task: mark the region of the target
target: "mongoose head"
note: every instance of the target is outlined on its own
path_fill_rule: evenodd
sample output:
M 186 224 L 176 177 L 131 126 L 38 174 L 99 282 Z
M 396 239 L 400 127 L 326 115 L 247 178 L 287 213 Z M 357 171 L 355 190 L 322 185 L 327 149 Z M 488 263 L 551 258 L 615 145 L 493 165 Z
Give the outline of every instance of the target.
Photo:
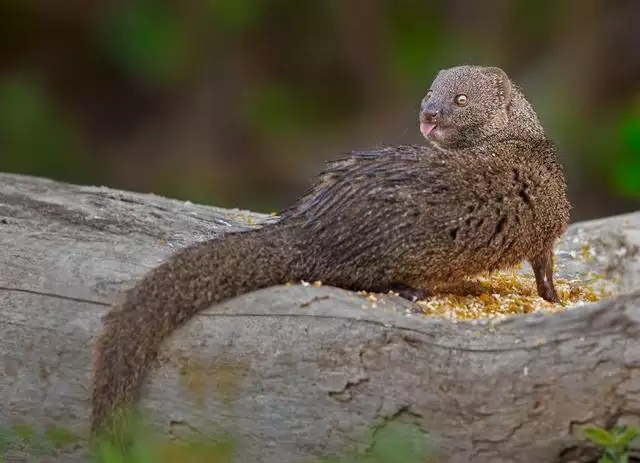
M 498 67 L 461 66 L 439 71 L 422 102 L 419 116 L 421 132 L 427 140 L 443 148 L 461 148 L 472 145 L 505 129 L 509 121 L 509 108 L 513 95 L 517 91 L 504 71 Z

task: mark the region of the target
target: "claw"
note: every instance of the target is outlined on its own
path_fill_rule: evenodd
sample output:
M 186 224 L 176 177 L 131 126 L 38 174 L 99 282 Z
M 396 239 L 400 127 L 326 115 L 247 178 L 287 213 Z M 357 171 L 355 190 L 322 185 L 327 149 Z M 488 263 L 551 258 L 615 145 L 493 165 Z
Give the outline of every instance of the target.
M 548 302 L 554 303 L 563 304 L 558 295 L 553 282 L 553 254 L 551 250 L 548 250 L 530 260 L 531 265 L 533 269 L 536 281 L 538 295 Z
M 418 289 L 402 284 L 396 284 L 391 286 L 390 290 L 397 293 L 402 297 L 414 303 L 419 300 L 425 299 L 428 297 L 428 293 L 424 290 Z

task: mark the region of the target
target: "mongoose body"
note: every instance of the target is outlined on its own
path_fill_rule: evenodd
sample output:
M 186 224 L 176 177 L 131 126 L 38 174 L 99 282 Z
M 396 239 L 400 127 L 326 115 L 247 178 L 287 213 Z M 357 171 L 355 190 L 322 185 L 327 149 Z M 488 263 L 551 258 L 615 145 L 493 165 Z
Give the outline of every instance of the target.
M 528 261 L 533 265 L 539 295 L 550 302 L 560 302 L 553 285 L 552 250 L 554 243 L 567 227 L 570 212 L 563 173 L 552 144 L 548 141 L 534 111 L 520 91 L 498 67 L 461 66 L 439 72 L 420 108 L 420 128 L 428 143 L 424 146 L 398 146 L 351 154 L 328 165 L 302 197 L 282 213 L 279 222 L 254 230 L 235 233 L 185 248 L 151 271 L 126 294 L 125 301 L 105 316 L 105 329 L 96 343 L 92 395 L 92 428 L 95 432 L 113 410 L 132 403 L 163 341 L 195 314 L 219 302 L 253 290 L 292 281 L 307 280 L 354 290 L 382 291 L 395 290 L 410 298 L 424 295 L 432 284 L 452 281 Z

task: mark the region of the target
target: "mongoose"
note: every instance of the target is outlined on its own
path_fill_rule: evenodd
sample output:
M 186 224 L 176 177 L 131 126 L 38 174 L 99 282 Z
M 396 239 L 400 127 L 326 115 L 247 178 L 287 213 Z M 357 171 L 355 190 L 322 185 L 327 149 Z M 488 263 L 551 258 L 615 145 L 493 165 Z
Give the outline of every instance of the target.
M 547 301 L 560 302 L 553 283 L 553 244 L 567 227 L 570 209 L 563 172 L 552 143 L 548 140 L 532 106 L 502 70 L 495 67 L 461 66 L 439 71 L 422 103 L 418 117 L 427 145 L 385 147 L 367 152 L 354 152 L 328 165 L 305 194 L 280 214 L 280 220 L 257 229 L 232 233 L 184 248 L 149 273 L 125 295 L 125 301 L 105 316 L 105 328 L 96 343 L 93 371 L 91 428 L 94 432 L 116 408 L 132 404 L 163 340 L 199 312 L 219 302 L 257 289 L 293 281 L 315 281 L 347 289 L 386 292 L 392 289 L 411 299 L 423 296 L 432 284 L 451 281 L 515 265 L 528 259 L 534 271 L 538 294 Z

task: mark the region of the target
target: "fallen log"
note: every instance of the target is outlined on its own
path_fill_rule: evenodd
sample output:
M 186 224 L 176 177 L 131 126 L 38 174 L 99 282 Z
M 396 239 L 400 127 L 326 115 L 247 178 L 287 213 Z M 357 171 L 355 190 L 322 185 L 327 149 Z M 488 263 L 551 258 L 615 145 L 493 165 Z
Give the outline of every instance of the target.
M 533 313 L 499 320 L 457 321 L 415 315 L 409 302 L 393 296 L 380 296 L 375 307 L 355 293 L 324 286 L 280 286 L 251 293 L 219 305 L 197 316 L 166 343 L 160 355 L 161 364 L 147 381 L 140 406 L 164 435 L 176 437 L 192 431 L 231 434 L 236 442 L 236 462 L 300 462 L 323 456 L 370 448 L 380 430 L 392 423 L 405 423 L 420 431 L 435 449 L 431 461 L 515 462 L 582 461 L 576 455 L 584 448 L 581 428 L 588 425 L 640 424 L 640 212 L 572 225 L 556 251 L 559 277 L 602 282 L 613 295 L 603 300 L 553 314 Z M 60 425 L 86 435 L 92 344 L 101 327 L 101 319 L 120 292 L 181 246 L 278 218 L 243 211 L 222 209 L 100 187 L 75 186 L 27 176 L 0 174 L 0 426 L 19 423 Z M 85 447 L 79 445 L 45 461 L 86 461 Z

